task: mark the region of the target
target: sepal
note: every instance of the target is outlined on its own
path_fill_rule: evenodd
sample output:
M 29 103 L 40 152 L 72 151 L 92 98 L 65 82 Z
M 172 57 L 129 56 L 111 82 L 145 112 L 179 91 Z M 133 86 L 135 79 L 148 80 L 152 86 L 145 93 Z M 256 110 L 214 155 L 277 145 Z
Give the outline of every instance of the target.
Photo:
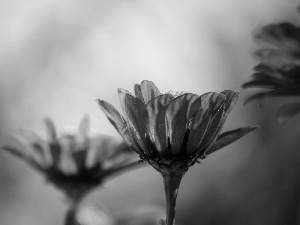
M 219 135 L 216 141 L 212 146 L 212 147 L 208 149 L 205 153 L 207 155 L 208 155 L 230 144 L 236 141 L 244 136 L 249 133 L 259 128 L 255 126 L 248 126 L 250 127 L 245 127 L 229 131 L 223 133 Z

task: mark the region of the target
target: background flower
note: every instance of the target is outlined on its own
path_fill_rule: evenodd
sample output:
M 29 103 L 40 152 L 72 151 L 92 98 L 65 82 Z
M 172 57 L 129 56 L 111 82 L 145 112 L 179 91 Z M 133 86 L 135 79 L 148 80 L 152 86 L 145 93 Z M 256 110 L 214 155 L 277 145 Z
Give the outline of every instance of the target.
M 71 201 L 79 201 L 91 190 L 104 182 L 108 177 L 137 165 L 137 161 L 129 148 L 124 142 L 120 142 L 111 136 L 101 135 L 96 135 L 90 138 L 89 131 L 90 124 L 88 115 L 81 120 L 78 132 L 75 134 L 67 134 L 57 135 L 53 122 L 49 119 L 45 120 L 49 140 L 45 141 L 31 131 L 22 131 L 20 135 L 15 136 L 2 148 L 26 161 L 32 167 L 43 174 L 46 178 L 46 180 L 54 185 L 65 193 Z
M 260 64 L 254 68 L 255 73 L 252 76 L 253 79 L 243 84 L 243 88 L 252 88 L 254 87 L 263 88 L 264 90 L 254 94 L 252 96 L 248 97 L 245 103 L 255 100 L 261 105 L 264 98 L 269 97 L 300 97 L 300 27 L 297 26 L 291 23 L 286 22 L 284 23 L 274 24 L 268 25 L 262 28 L 255 38 L 257 38 L 271 45 L 271 47 L 258 50 L 256 54 L 261 60 Z M 277 118 L 280 123 L 282 123 L 291 119 L 295 116 L 300 113 L 300 105 L 299 101 L 294 103 L 285 104 L 278 109 Z

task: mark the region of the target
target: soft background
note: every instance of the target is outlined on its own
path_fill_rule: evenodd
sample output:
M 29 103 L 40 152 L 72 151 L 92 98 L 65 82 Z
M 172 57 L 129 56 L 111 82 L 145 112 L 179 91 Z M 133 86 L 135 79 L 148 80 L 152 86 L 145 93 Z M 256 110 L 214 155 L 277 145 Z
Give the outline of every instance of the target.
M 132 92 L 134 84 L 146 79 L 153 81 L 161 91 L 182 90 L 200 94 L 209 91 L 220 91 L 226 89 L 240 89 L 240 85 L 248 79 L 252 68 L 257 62 L 252 56 L 252 52 L 259 47 L 252 38 L 254 31 L 263 25 L 284 20 L 300 22 L 295 9 L 298 0 L 234 0 L 212 1 L 197 0 L 179 1 L 175 0 L 151 1 L 106 1 L 98 0 L 82 1 L 32 0 L 28 1 L 14 0 L 1 0 L 0 5 L 0 140 L 3 145 L 9 134 L 15 133 L 21 128 L 27 128 L 44 136 L 43 117 L 50 116 L 61 131 L 65 128 L 77 126 L 83 114 L 88 113 L 92 120 L 92 127 L 99 132 L 117 136 L 116 132 L 99 109 L 94 99 L 101 98 L 120 108 L 116 91 L 120 86 Z M 281 102 L 271 100 L 260 110 L 254 103 L 243 107 L 241 102 L 250 91 L 242 93 L 240 101 L 229 116 L 224 129 L 230 129 L 245 125 L 260 125 L 261 129 L 213 155 L 191 168 L 184 178 L 179 193 L 177 211 L 178 222 L 183 225 L 214 224 L 246 225 L 277 224 L 299 224 L 300 171 L 299 132 L 299 117 L 286 125 L 278 125 L 275 121 L 275 112 Z M 0 225 L 42 225 L 62 224 L 66 207 L 61 194 L 50 185 L 46 185 L 43 178 L 21 161 L 4 152 L 0 152 Z M 114 179 L 92 193 L 86 200 L 86 204 L 102 204 L 115 217 L 124 211 L 145 205 L 164 206 L 163 184 L 160 175 L 150 167 L 145 167 Z

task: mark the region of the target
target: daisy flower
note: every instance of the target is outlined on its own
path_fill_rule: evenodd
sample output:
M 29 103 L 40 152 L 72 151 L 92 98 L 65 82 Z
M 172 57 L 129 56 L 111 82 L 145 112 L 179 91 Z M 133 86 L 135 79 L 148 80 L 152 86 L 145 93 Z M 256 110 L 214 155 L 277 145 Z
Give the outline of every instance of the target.
M 139 85 L 135 85 L 135 96 L 123 89 L 118 89 L 119 96 L 123 112 L 123 116 L 109 103 L 102 100 L 98 100 L 99 105 L 109 120 L 130 147 L 140 156 L 141 160 L 147 160 L 151 166 L 161 173 L 163 177 L 166 197 L 167 211 L 166 221 L 161 222 L 170 225 L 175 224 L 175 209 L 177 192 L 182 178 L 188 169 L 201 159 L 212 153 L 233 142 L 250 132 L 258 127 L 245 127 L 219 134 L 227 117 L 238 97 L 239 92 L 227 90 L 220 93 L 214 92 L 206 93 L 200 96 L 196 94 L 183 92 L 174 92 L 161 93 L 155 85 L 150 81 L 145 80 Z

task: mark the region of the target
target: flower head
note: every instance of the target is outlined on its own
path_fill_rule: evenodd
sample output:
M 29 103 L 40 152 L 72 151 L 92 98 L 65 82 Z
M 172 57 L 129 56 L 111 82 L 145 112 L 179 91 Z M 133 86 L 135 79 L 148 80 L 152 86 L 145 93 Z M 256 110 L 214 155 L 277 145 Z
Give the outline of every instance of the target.
M 273 24 L 263 27 L 257 36 L 257 38 L 271 44 L 272 47 L 263 49 L 257 51 L 256 54 L 261 60 L 260 64 L 254 68 L 255 73 L 252 76 L 253 79 L 243 84 L 243 88 L 249 88 L 256 87 L 266 89 L 248 97 L 245 103 L 255 100 L 258 100 L 259 104 L 261 105 L 263 99 L 267 97 L 300 97 L 300 27 L 290 23 L 281 23 L 279 24 Z M 300 112 L 300 102 L 295 103 L 286 104 L 279 108 L 277 116 L 279 122 L 284 122 L 292 118 Z
M 163 95 L 151 81 L 144 81 L 139 85 L 135 85 L 135 96 L 123 89 L 118 90 L 120 100 L 124 116 L 123 116 L 110 104 L 102 100 L 98 100 L 100 107 L 117 130 L 131 148 L 138 153 L 142 160 L 146 159 L 156 170 L 162 173 L 173 173 L 184 174 L 188 168 L 200 159 L 213 152 L 229 144 L 257 128 L 253 127 L 246 127 L 224 133 L 220 135 L 221 130 L 227 117 L 238 97 L 239 92 L 227 90 L 220 93 L 212 92 L 206 93 L 200 96 L 196 94 L 175 92 L 168 92 Z
M 135 85 L 135 96 L 122 89 L 118 90 L 120 100 L 124 116 L 123 116 L 110 104 L 102 100 L 98 101 L 101 109 L 103 110 L 109 120 L 131 148 L 138 153 L 142 160 L 146 159 L 163 176 L 167 208 L 166 213 L 166 220 L 161 220 L 159 224 L 170 225 L 175 225 L 175 217 L 176 199 L 181 180 L 186 171 L 200 159 L 213 152 L 233 142 L 248 133 L 256 129 L 256 127 L 246 127 L 224 133 L 220 135 L 221 130 L 227 117 L 238 97 L 238 92 L 234 91 L 224 91 L 220 93 L 212 92 L 206 93 L 200 96 L 195 94 L 182 92 L 169 92 L 162 94 L 152 82 L 144 80 L 140 85 Z
M 70 200 L 75 201 L 79 200 L 95 187 L 103 182 L 108 177 L 114 174 L 137 164 L 136 162 L 132 162 L 133 158 L 132 152 L 124 142 L 120 142 L 112 137 L 104 135 L 98 135 L 94 137 L 89 137 L 89 117 L 85 116 L 82 120 L 77 134 L 62 134 L 58 136 L 53 123 L 49 118 L 45 120 L 48 136 L 48 141 L 44 140 L 34 133 L 29 131 L 24 131 L 19 135 L 14 136 L 11 140 L 3 149 L 21 158 L 34 168 L 45 175 L 47 180 L 63 191 L 69 198 Z

